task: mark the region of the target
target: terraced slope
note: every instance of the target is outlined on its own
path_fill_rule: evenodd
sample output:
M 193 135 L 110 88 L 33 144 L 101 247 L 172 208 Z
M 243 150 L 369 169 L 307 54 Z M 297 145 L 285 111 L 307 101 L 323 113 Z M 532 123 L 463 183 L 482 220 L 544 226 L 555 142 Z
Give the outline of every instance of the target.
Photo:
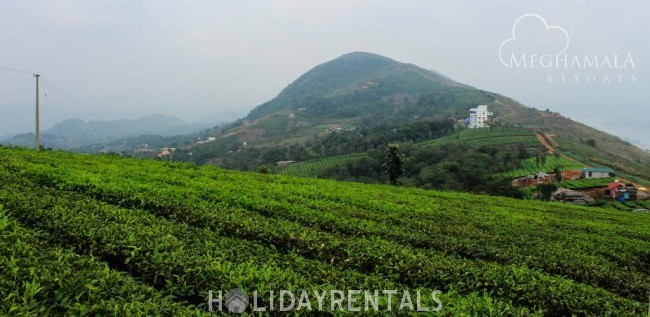
M 420 146 L 438 146 L 453 142 L 466 144 L 474 148 L 479 148 L 485 146 L 518 145 L 520 144 L 526 147 L 542 147 L 533 130 L 514 128 L 502 128 L 494 127 L 492 128 L 470 129 L 466 129 L 452 135 L 420 143 L 417 144 Z
M 357 154 L 345 155 L 328 157 L 301 162 L 293 163 L 278 171 L 279 174 L 286 175 L 290 175 L 304 177 L 316 177 L 323 174 L 324 171 L 328 168 L 340 166 L 344 166 L 351 160 L 357 159 L 365 156 L 364 152 Z
M 251 291 L 360 289 L 441 290 L 442 315 L 640 315 L 647 313 L 647 297 L 650 290 L 650 220 L 647 214 L 585 208 L 481 196 L 228 171 L 214 168 L 150 161 L 0 148 L 0 200 L 5 214 L 0 225 L 0 243 L 9 246 L 2 251 L 1 289 L 20 288 L 14 296 L 0 304 L 0 312 L 21 311 L 36 314 L 46 311 L 74 314 L 79 311 L 107 312 L 101 299 L 110 298 L 133 314 L 147 314 L 159 307 L 178 315 L 200 314 L 195 307 L 205 308 L 208 290 L 228 290 L 235 287 Z M 57 276 L 56 252 L 64 252 L 72 262 L 96 259 L 72 285 L 85 285 L 92 293 L 76 297 L 74 306 L 59 292 L 65 285 L 63 278 L 47 280 L 47 276 Z M 13 233 L 36 232 L 34 240 L 20 239 L 47 251 L 38 260 L 10 266 L 18 257 L 27 258 Z M 126 286 L 115 291 L 105 286 L 111 278 Z M 16 276 L 7 267 L 30 267 Z M 146 296 L 151 302 L 139 301 Z

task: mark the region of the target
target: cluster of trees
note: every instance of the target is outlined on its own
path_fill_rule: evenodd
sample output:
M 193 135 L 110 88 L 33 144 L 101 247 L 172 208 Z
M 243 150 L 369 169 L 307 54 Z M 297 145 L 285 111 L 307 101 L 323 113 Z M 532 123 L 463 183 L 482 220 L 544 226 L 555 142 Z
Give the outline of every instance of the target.
M 391 143 L 418 142 L 431 139 L 436 138 L 450 134 L 455 131 L 455 125 L 454 121 L 445 119 L 438 119 L 434 120 L 428 120 L 418 121 L 398 127 L 387 124 L 366 125 L 358 128 L 352 131 L 342 131 L 338 133 L 332 133 L 320 138 L 316 138 L 306 143 L 305 147 L 310 148 L 316 155 L 320 157 L 362 152 L 372 149 L 382 149 Z
M 528 154 L 525 149 L 519 146 L 508 148 L 488 148 L 474 149 L 462 144 L 451 143 L 440 147 L 420 148 L 404 143 L 400 148 L 390 145 L 384 150 L 374 149 L 367 151 L 368 156 L 348 162 L 346 166 L 337 166 L 326 169 L 321 177 L 352 181 L 399 184 L 406 186 L 432 189 L 462 191 L 521 198 L 522 194 L 519 190 L 511 186 L 510 180 L 498 174 L 516 167 L 518 159 L 526 158 Z
M 363 125 L 353 130 L 346 130 L 335 133 L 330 133 L 323 136 L 316 136 L 302 144 L 296 144 L 284 146 L 260 148 L 248 147 L 239 151 L 230 149 L 232 153 L 221 157 L 217 162 L 220 166 L 231 169 L 244 170 L 255 170 L 260 165 L 272 166 L 279 161 L 305 161 L 316 158 L 377 150 L 383 151 L 390 143 L 417 142 L 439 137 L 453 133 L 455 129 L 453 120 L 444 119 L 430 119 L 415 122 L 398 127 L 387 124 Z M 196 159 L 204 157 L 204 153 L 197 151 L 194 155 Z M 228 151 L 227 147 L 221 146 L 218 151 Z
M 500 176 L 499 173 L 519 167 L 519 160 L 527 158 L 531 155 L 523 145 L 507 147 L 487 147 L 475 149 L 463 144 L 453 143 L 437 147 L 417 147 L 414 143 L 451 134 L 455 132 L 455 121 L 447 119 L 431 119 L 413 122 L 397 128 L 387 124 L 379 124 L 363 126 L 354 130 L 332 133 L 319 137 L 315 137 L 304 144 L 264 148 L 247 148 L 220 159 L 218 164 L 226 168 L 242 170 L 259 170 L 265 173 L 273 172 L 277 161 L 306 161 L 317 158 L 354 153 L 366 152 L 366 156 L 349 161 L 345 166 L 336 166 L 325 169 L 319 176 L 323 178 L 371 183 L 388 183 L 405 186 L 432 189 L 462 191 L 514 197 L 522 197 L 521 191 L 511 187 L 510 180 Z

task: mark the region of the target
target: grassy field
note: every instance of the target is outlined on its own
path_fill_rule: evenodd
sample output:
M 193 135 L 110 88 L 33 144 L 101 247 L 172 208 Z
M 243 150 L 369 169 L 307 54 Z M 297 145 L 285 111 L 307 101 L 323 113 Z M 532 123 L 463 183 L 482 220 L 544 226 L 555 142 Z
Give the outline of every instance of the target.
M 137 315 L 204 315 L 209 292 L 238 287 L 248 293 L 287 290 L 442 290 L 440 315 L 503 316 L 646 315 L 650 290 L 650 214 L 553 204 L 474 195 L 230 171 L 210 167 L 99 156 L 0 148 L 0 290 L 3 295 L 0 314 L 46 315 L 50 314 Z M 430 298 L 422 298 L 426 307 L 435 307 Z

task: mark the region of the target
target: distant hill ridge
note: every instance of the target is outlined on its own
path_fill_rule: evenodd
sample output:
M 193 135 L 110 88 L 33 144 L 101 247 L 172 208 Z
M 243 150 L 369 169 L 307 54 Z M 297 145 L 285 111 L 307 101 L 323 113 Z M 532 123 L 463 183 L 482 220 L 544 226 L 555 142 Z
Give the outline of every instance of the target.
M 190 134 L 212 127 L 215 123 L 187 123 L 175 117 L 161 114 L 155 114 L 132 120 L 123 119 L 106 121 L 96 120 L 67 119 L 42 132 L 42 145 L 57 149 L 70 149 L 90 144 L 114 141 L 120 139 L 145 135 L 153 135 L 168 136 Z M 34 133 L 25 133 L 11 137 L 3 143 L 7 144 L 18 145 L 29 147 L 34 145 Z

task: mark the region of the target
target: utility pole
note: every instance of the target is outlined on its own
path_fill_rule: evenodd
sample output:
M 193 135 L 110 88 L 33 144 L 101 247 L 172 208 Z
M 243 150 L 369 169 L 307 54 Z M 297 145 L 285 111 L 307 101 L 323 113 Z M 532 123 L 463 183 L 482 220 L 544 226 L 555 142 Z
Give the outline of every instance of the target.
M 36 120 L 35 131 L 35 148 L 37 151 L 40 150 L 40 128 L 39 107 L 39 79 L 40 75 L 38 74 L 33 74 L 34 77 L 36 77 L 36 116 L 35 122 Z

